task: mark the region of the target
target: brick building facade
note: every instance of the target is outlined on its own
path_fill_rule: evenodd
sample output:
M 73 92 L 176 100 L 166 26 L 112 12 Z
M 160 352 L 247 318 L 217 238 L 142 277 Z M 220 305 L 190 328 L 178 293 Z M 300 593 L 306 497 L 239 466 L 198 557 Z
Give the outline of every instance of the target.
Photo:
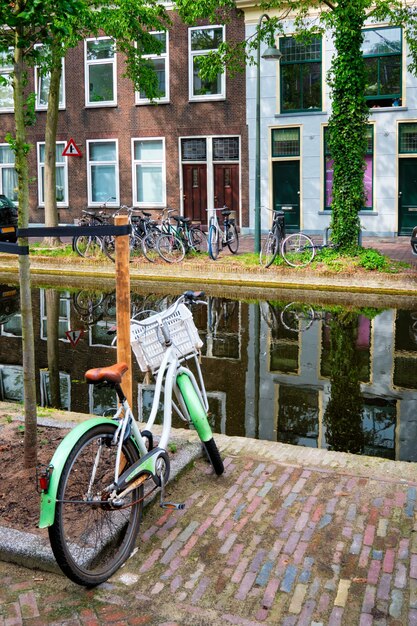
M 165 42 L 165 53 L 153 59 L 160 70 L 159 77 L 164 82 L 165 96 L 156 104 L 149 103 L 134 91 L 133 83 L 124 76 L 125 65 L 119 53 L 100 52 L 111 40 L 105 38 L 89 39 L 68 52 L 63 64 L 62 99 L 59 115 L 57 139 L 57 195 L 60 223 L 72 223 L 85 207 L 98 208 L 106 199 L 110 208 L 124 204 L 150 209 L 172 207 L 200 222 L 206 222 L 206 209 L 226 204 L 235 210 L 240 226 L 248 226 L 248 172 L 245 79 L 243 74 L 232 78 L 226 73 L 218 79 L 217 86 L 201 84 L 193 71 L 194 56 L 202 52 L 200 41 L 209 41 L 208 47 L 213 48 L 220 39 L 241 40 L 244 36 L 244 21 L 240 13 L 236 13 L 230 24 L 189 27 L 181 23 L 176 15 Z M 36 80 L 36 68 L 29 75 L 29 89 L 37 91 L 37 118 L 35 126 L 27 130 L 34 148 L 30 153 L 30 173 L 33 178 L 30 190 L 30 222 L 44 223 L 42 155 L 46 117 L 46 103 L 42 99 L 42 79 Z M 13 111 L 2 93 L 0 99 L 0 192 L 10 196 L 16 191 L 9 148 L 5 140 L 6 133 L 14 131 Z M 82 156 L 62 157 L 62 151 L 71 137 Z M 103 96 L 103 85 L 110 75 L 113 83 L 113 96 Z M 99 96 L 93 94 L 95 81 L 99 83 Z M 7 74 L 7 67 L 3 62 L 2 73 Z

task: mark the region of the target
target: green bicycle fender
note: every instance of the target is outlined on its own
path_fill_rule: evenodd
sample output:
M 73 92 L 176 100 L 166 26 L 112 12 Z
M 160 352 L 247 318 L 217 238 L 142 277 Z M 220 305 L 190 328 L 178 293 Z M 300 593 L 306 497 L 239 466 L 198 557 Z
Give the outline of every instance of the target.
M 184 372 L 177 377 L 177 383 L 191 418 L 191 420 L 202 442 L 206 442 L 212 439 L 213 435 L 208 421 L 206 411 L 205 411 L 190 379 Z
M 108 424 L 112 422 L 109 418 L 97 417 L 85 421 L 79 424 L 68 433 L 61 442 L 55 452 L 51 460 L 50 465 L 53 469 L 50 475 L 50 480 L 47 493 L 41 492 L 40 513 L 39 528 L 45 528 L 53 524 L 55 516 L 56 500 L 58 487 L 64 466 L 71 451 L 76 443 L 87 431 L 100 424 Z

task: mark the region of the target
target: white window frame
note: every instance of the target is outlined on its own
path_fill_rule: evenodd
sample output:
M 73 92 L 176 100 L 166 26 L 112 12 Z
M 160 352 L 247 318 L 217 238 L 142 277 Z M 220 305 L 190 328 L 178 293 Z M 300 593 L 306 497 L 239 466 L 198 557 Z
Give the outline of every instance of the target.
M 152 35 L 165 34 L 166 38 L 165 53 L 157 54 L 153 54 L 143 55 L 143 58 L 151 61 L 165 59 L 165 96 L 160 98 L 155 98 L 155 102 L 162 103 L 169 103 L 170 99 L 169 88 L 170 83 L 169 68 L 169 35 L 168 31 L 156 31 L 149 33 Z M 138 105 L 145 105 L 153 102 L 148 98 L 140 98 L 140 92 L 136 91 L 135 94 L 135 103 Z
M 46 111 L 48 107 L 48 103 L 44 104 L 40 103 L 39 99 L 41 91 L 42 91 L 41 86 L 42 80 L 50 77 L 50 72 L 44 75 L 41 75 L 40 69 L 37 64 L 34 69 L 34 78 L 35 92 L 36 98 L 35 109 L 39 111 Z M 59 110 L 63 110 L 66 108 L 65 101 L 66 103 L 65 94 L 65 67 L 64 58 L 62 58 L 62 66 L 60 83 L 59 98 Z M 38 48 L 42 48 L 44 44 L 36 44 L 35 47 Z
M 66 291 L 60 293 L 60 305 L 64 302 L 64 315 L 59 315 L 59 323 L 66 325 L 65 333 L 71 329 L 71 306 L 70 293 Z M 44 322 L 46 323 L 47 316 L 45 292 L 45 288 L 40 289 L 40 336 L 41 340 L 47 341 L 47 334 L 44 330 Z M 58 337 L 58 340 L 65 343 L 69 343 L 69 340 L 66 335 Z
M 107 139 L 95 139 L 87 140 L 87 183 L 88 205 L 90 207 L 101 207 L 105 202 L 107 207 L 119 207 L 120 203 L 119 178 L 119 156 L 118 139 L 114 138 L 109 138 Z M 114 165 L 115 169 L 115 195 L 114 199 L 105 198 L 99 201 L 92 201 L 92 167 L 97 165 Z M 115 145 L 116 150 L 115 161 L 90 161 L 90 146 L 94 144 L 102 143 L 104 142 L 108 143 L 112 141 Z
M 101 415 L 104 413 L 99 413 L 96 409 L 97 405 L 99 404 L 100 398 L 96 398 L 102 393 L 108 393 L 112 390 L 108 387 L 104 387 L 93 385 L 88 385 L 89 411 L 90 415 Z M 114 390 L 114 407 L 108 407 L 105 411 L 105 415 L 114 415 L 117 409 L 118 400 L 116 392 Z
M 16 377 L 20 377 L 19 384 L 23 379 L 23 367 L 19 365 L 0 364 L 0 399 L 10 402 L 19 402 L 23 401 L 23 385 L 18 384 L 14 387 L 21 392 L 17 394 L 17 398 L 14 399 L 9 397 L 5 398 L 4 391 L 4 384 L 3 379 L 5 370 L 13 374 L 13 372 Z
M 16 172 L 15 167 L 15 159 L 12 163 L 4 163 L 0 161 L 0 193 L 6 195 L 16 206 L 18 205 L 17 198 L 17 191 L 16 194 L 16 198 L 9 195 L 11 194 L 5 194 L 5 190 L 3 188 L 3 170 L 8 170 L 8 169 L 12 170 Z M 14 152 L 7 143 L 0 143 L 0 147 L 4 147 L 8 148 L 14 157 Z M 16 185 L 17 183 L 17 176 L 16 178 Z
M 20 312 L 17 312 L 13 314 L 15 315 L 10 316 L 8 320 L 4 323 L 0 325 L 0 335 L 6 337 L 22 337 L 22 324 L 21 317 L 22 317 Z M 9 321 L 14 318 L 19 321 L 20 332 L 18 334 L 16 333 L 8 332 L 5 328 L 5 327 Z M 17 297 L 19 298 L 19 293 L 17 293 Z
M 117 347 L 114 342 L 114 337 L 109 335 L 109 340 L 108 344 L 98 343 L 93 334 L 95 328 L 103 328 L 107 330 L 112 326 L 112 322 L 116 326 L 116 319 L 113 320 L 109 319 L 104 320 L 100 320 L 95 323 L 89 327 L 89 347 L 102 347 L 106 349 L 116 349 Z
M 226 35 L 225 25 L 213 24 L 213 25 L 194 27 L 188 28 L 188 49 L 189 71 L 189 101 L 196 101 L 224 100 L 226 97 L 226 72 L 221 72 L 221 86 L 220 93 L 216 94 L 202 95 L 194 95 L 194 58 L 198 56 L 207 56 L 208 53 L 215 49 L 192 51 L 191 46 L 192 32 L 199 30 L 211 30 L 221 28 L 223 33 L 222 40 L 224 43 Z
M 13 64 L 8 65 L 4 65 L 0 61 L 0 75 L 4 77 L 8 76 L 10 79 L 13 72 Z M 14 103 L 13 106 L 9 107 L 2 107 L 0 104 L 0 113 L 7 113 L 14 112 Z M 12 81 L 11 81 L 9 86 L 11 91 L 12 97 L 12 102 L 13 100 L 13 90 Z M 12 52 L 12 48 L 9 48 L 9 53 Z
M 162 208 L 166 207 L 166 150 L 165 137 L 137 137 L 131 139 L 132 163 L 132 178 L 133 206 L 144 208 Z M 161 183 L 162 187 L 162 198 L 161 202 L 147 202 L 145 201 L 141 202 L 137 200 L 138 196 L 138 188 L 137 183 L 136 168 L 142 164 L 151 164 L 153 163 L 162 165 L 161 171 L 162 179 Z M 152 141 L 160 141 L 162 145 L 162 160 L 148 160 L 144 161 L 135 159 L 135 142 L 149 142 Z
M 45 198 L 43 197 L 42 186 L 42 181 L 44 181 L 44 172 L 45 164 L 41 159 L 41 147 L 45 146 L 45 142 L 37 142 L 37 156 L 38 178 L 38 197 L 39 207 L 45 207 Z M 56 165 L 56 169 L 63 169 L 64 188 L 63 189 L 64 195 L 63 199 L 57 202 L 58 207 L 68 207 L 68 159 L 64 157 L 63 161 L 57 162 Z M 61 146 L 63 152 L 66 142 L 57 141 L 55 146 Z
M 61 407 L 64 410 L 71 410 L 71 377 L 69 373 L 59 371 L 61 399 L 62 402 L 63 396 L 62 391 L 66 389 L 67 392 L 66 405 Z M 46 407 L 50 406 L 48 403 L 48 391 L 50 375 L 48 370 L 40 370 L 40 384 L 41 406 Z
M 84 40 L 85 83 L 85 106 L 93 108 L 102 107 L 109 107 L 117 105 L 117 55 L 114 47 L 114 54 L 112 59 L 106 59 L 88 60 L 87 56 L 88 42 L 95 41 L 107 40 L 111 42 L 114 41 L 111 37 L 104 37 L 90 38 Z M 104 65 L 102 64 L 112 65 L 113 96 L 113 100 L 101 101 L 90 101 L 90 89 L 89 87 L 90 67 L 97 65 Z

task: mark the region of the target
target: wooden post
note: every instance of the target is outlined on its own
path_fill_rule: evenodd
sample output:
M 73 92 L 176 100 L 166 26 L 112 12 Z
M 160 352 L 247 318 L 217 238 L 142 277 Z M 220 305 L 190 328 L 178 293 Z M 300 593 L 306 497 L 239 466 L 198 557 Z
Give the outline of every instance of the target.
M 116 236 L 116 258 L 115 262 L 116 274 L 116 313 L 117 335 L 117 362 L 124 362 L 128 365 L 129 369 L 124 376 L 122 388 L 131 407 L 132 407 L 132 365 L 130 339 L 130 289 L 129 256 L 129 236 Z M 128 225 L 128 217 L 125 215 L 115 216 L 115 226 Z

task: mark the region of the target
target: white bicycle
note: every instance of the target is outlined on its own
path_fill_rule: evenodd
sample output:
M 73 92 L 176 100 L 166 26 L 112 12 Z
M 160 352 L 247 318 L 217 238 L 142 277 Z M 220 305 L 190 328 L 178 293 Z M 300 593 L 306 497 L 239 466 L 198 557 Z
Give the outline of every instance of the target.
M 167 450 L 171 431 L 172 408 L 187 424 L 192 424 L 199 436 L 216 474 L 223 474 L 224 467 L 207 418 L 208 402 L 198 358 L 201 342 L 190 311 L 186 305 L 200 302 L 201 293 L 188 291 L 166 310 L 141 321 L 133 319 L 131 323 L 131 346 L 141 369 L 156 376 L 155 392 L 151 413 L 144 429 L 140 431 L 121 387 L 122 378 L 128 368 L 125 363 L 117 363 L 112 366 L 88 370 L 84 375 L 88 384 L 109 386 L 115 390 L 121 406 L 111 419 L 99 417 L 88 420 L 76 426 L 63 440 L 57 449 L 49 465 L 40 472 L 41 501 L 40 528 L 48 527 L 51 546 L 60 568 L 73 582 L 90 587 L 103 583 L 124 563 L 133 550 L 139 530 L 144 496 L 144 484 L 148 482 L 155 489 L 159 488 L 162 508 L 179 509 L 185 505 L 164 501 L 164 488 L 170 475 L 170 462 Z M 162 433 L 157 444 L 152 432 L 162 392 L 164 400 Z M 190 358 L 194 361 L 196 376 L 185 364 Z

